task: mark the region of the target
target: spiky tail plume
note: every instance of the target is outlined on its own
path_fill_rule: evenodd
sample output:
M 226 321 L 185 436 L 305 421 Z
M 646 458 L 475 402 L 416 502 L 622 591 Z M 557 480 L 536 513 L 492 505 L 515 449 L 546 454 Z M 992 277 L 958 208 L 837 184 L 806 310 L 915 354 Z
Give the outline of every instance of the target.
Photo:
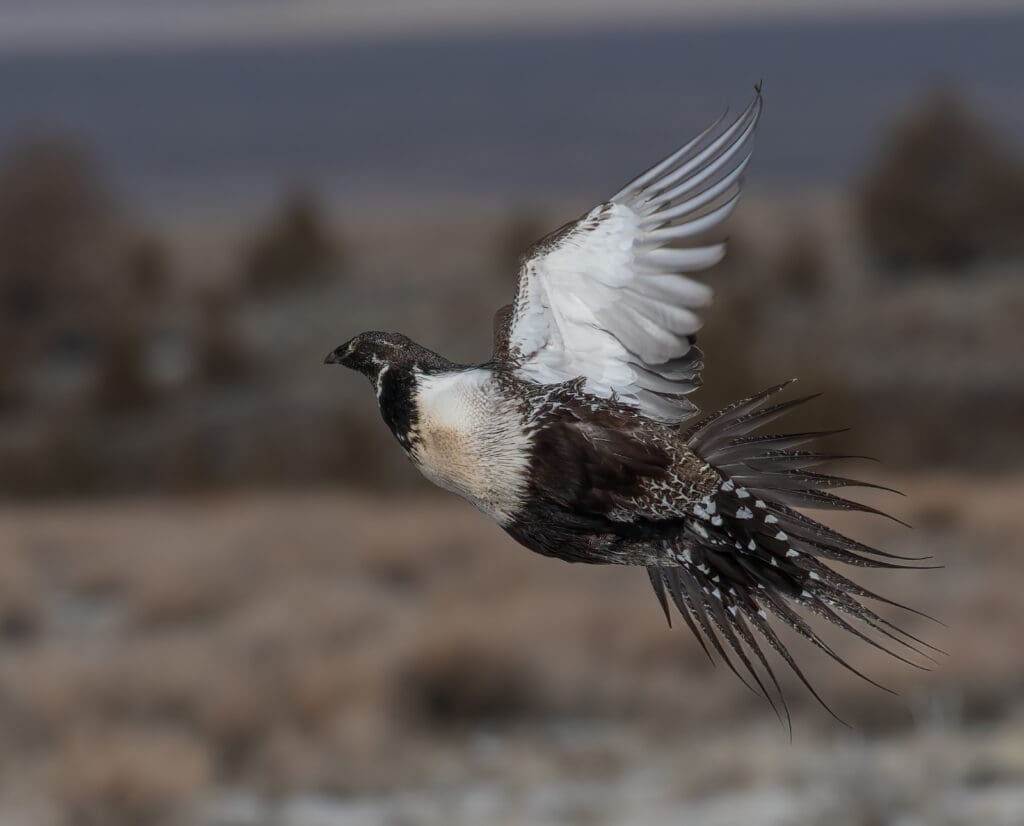
M 670 623 L 669 598 L 709 655 L 705 640 L 748 687 L 765 697 L 778 715 L 777 697 L 789 724 L 788 706 L 763 648 L 766 641 L 829 713 L 836 716 L 820 697 L 774 629 L 772 621 L 780 621 L 849 670 L 874 685 L 879 685 L 847 662 L 813 630 L 803 615 L 813 614 L 910 665 L 925 668 L 900 651 L 934 662 L 928 651 L 943 653 L 883 618 L 862 602 L 867 599 L 919 613 L 871 592 L 832 568 L 830 562 L 873 568 L 927 568 L 939 566 L 920 564 L 929 557 L 903 557 L 883 552 L 850 539 L 796 510 L 800 508 L 857 511 L 885 515 L 873 508 L 834 495 L 831 490 L 848 486 L 881 487 L 812 470 L 830 460 L 852 457 L 808 451 L 805 445 L 839 431 L 756 436 L 756 431 L 814 396 L 768 405 L 768 401 L 790 381 L 733 404 L 698 423 L 687 433 L 688 445 L 723 477 L 716 491 L 696 505 L 677 544 L 677 566 L 649 567 L 651 582 Z

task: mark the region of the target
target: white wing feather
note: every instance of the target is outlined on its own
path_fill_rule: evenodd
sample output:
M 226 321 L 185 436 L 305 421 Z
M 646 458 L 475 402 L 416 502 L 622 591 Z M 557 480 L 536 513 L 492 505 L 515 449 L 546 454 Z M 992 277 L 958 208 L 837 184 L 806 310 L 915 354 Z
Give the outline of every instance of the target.
M 716 135 L 721 119 L 570 226 L 537 243 L 522 268 L 508 333 L 507 354 L 521 377 L 544 384 L 583 378 L 585 390 L 600 397 L 615 397 L 655 418 L 678 422 L 697 411 L 683 396 L 699 386 L 702 362 L 693 338 L 702 323 L 695 311 L 711 303 L 711 288 L 682 274 L 701 271 L 718 263 L 725 254 L 724 242 L 692 246 L 667 246 L 716 231 L 738 204 L 741 177 L 752 155 L 752 137 L 763 108 L 759 90 L 753 102 L 731 125 Z

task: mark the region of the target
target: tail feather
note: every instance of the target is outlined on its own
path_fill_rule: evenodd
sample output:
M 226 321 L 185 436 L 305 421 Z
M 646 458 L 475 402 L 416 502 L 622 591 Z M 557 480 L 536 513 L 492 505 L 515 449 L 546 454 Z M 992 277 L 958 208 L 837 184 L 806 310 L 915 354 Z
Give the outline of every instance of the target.
M 779 473 L 796 470 L 805 470 L 835 461 L 854 460 L 877 461 L 870 457 L 847 454 L 813 452 L 796 450 L 790 451 L 776 449 L 767 451 L 761 454 L 743 458 L 744 462 L 749 469 L 767 473 Z
M 811 488 L 807 488 L 792 490 L 780 487 L 750 488 L 751 491 L 774 497 L 778 501 L 793 507 L 802 507 L 817 510 L 851 511 L 877 515 L 895 522 L 905 527 L 911 527 L 907 522 L 875 508 L 861 503 L 845 499 L 836 495 Z
M 861 487 L 897 492 L 883 486 L 811 470 L 836 459 L 861 458 L 806 450 L 804 446 L 839 431 L 760 435 L 754 432 L 815 396 L 767 404 L 789 381 L 735 403 L 705 418 L 687 433 L 688 446 L 722 474 L 718 488 L 695 507 L 674 547 L 676 565 L 650 566 L 648 572 L 662 608 L 671 623 L 669 598 L 710 657 L 706 641 L 748 687 L 767 699 L 778 716 L 791 726 L 788 706 L 763 649 L 763 642 L 776 652 L 829 713 L 836 716 L 813 687 L 773 628 L 770 617 L 786 626 L 848 670 L 877 687 L 890 691 L 848 663 L 809 625 L 804 615 L 814 616 L 909 665 L 927 670 L 914 656 L 933 664 L 942 651 L 875 613 L 863 600 L 875 601 L 927 616 L 865 589 L 826 563 L 893 569 L 938 567 L 914 564 L 927 559 L 884 552 L 840 534 L 795 508 L 856 511 L 890 517 L 875 508 L 831 494 L 832 488 Z M 781 700 L 782 715 L 773 698 Z
M 761 469 L 770 465 L 766 460 L 748 463 L 748 472 L 730 475 L 733 481 L 740 485 L 746 485 L 752 490 L 785 490 L 804 491 L 810 489 L 824 490 L 832 488 L 855 487 L 868 488 L 903 495 L 900 491 L 882 485 L 833 475 L 818 473 L 802 468 L 787 468 L 771 470 Z
M 841 549 L 851 553 L 906 561 L 910 562 L 928 560 L 930 556 L 915 557 L 899 555 L 873 548 L 843 535 L 807 516 L 779 502 L 768 501 L 765 508 L 775 519 L 774 523 L 791 535 L 824 552 L 834 549 Z M 916 566 L 909 565 L 901 567 L 915 568 L 932 566 Z
M 759 435 L 734 439 L 731 444 L 720 448 L 716 452 L 716 466 L 728 470 L 734 457 L 742 464 L 754 458 L 751 445 L 755 444 L 765 450 L 786 456 L 793 455 L 792 448 L 799 447 L 832 436 L 848 432 L 850 428 L 837 428 L 837 429 L 789 434 Z

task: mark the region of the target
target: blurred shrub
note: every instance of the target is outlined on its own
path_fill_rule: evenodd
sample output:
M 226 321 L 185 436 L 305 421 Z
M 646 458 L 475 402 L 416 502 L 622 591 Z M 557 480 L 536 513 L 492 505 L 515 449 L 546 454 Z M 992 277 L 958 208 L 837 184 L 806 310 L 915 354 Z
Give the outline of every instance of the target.
M 170 254 L 165 243 L 155 235 L 145 234 L 129 239 L 123 254 L 124 259 L 123 263 L 130 290 L 142 300 L 153 301 L 164 295 L 169 285 L 170 265 Z
M 218 476 L 215 447 L 209 434 L 196 427 L 190 427 L 180 434 L 173 442 L 168 453 L 168 473 L 167 486 L 170 490 L 178 492 L 193 492 L 210 488 L 216 483 Z
M 33 322 L 62 304 L 66 307 L 102 269 L 97 260 L 112 228 L 113 200 L 92 159 L 80 144 L 60 138 L 36 138 L 23 140 L 0 162 L 0 305 L 6 325 L 24 326 Z
M 406 706 L 421 723 L 433 726 L 458 726 L 480 722 L 500 723 L 538 714 L 549 709 L 537 676 L 526 662 L 517 661 L 506 652 L 488 644 L 461 639 L 439 639 L 412 658 L 400 680 Z
M 11 544 L 0 548 L 0 640 L 7 644 L 29 641 L 35 637 L 43 625 L 44 601 L 29 555 L 19 546 Z
M 272 291 L 318 282 L 343 265 L 343 252 L 339 243 L 329 232 L 322 205 L 311 193 L 299 191 L 287 197 L 266 225 L 257 231 L 243 255 L 243 277 L 247 285 L 257 291 Z
M 0 162 L 0 349 L 0 405 L 23 407 L 31 403 L 27 377 L 53 364 L 100 376 L 95 393 L 103 410 L 119 410 L 137 406 L 150 396 L 143 369 L 144 324 L 118 317 L 120 305 L 156 299 L 166 278 L 167 252 L 154 237 L 132 237 L 119 218 L 111 191 L 89 151 L 78 142 L 60 137 L 46 136 L 22 139 Z
M 866 180 L 860 205 L 867 241 L 882 262 L 893 267 L 923 266 L 962 267 L 982 257 L 1024 253 L 1024 162 L 1001 146 L 987 126 L 977 121 L 961 102 L 948 94 L 939 94 L 891 132 L 872 171 Z
M 750 289 L 749 285 L 762 277 L 764 256 L 750 239 L 741 236 L 729 242 L 729 254 L 716 269 L 714 277 L 715 295 L 714 302 L 705 312 L 704 325 L 697 335 L 697 345 L 704 354 L 703 385 L 691 399 L 706 411 L 716 410 L 779 380 L 776 376 L 767 377 L 756 348 L 762 326 L 766 323 L 763 299 L 759 290 Z
M 19 360 L 15 351 L 17 344 L 6 341 L 12 336 L 5 336 L 0 333 L 0 411 L 6 411 L 22 406 L 26 401 L 28 396 L 24 384 L 24 378 L 17 369 Z
M 117 313 L 106 331 L 101 349 L 96 394 L 98 406 L 104 411 L 110 413 L 131 412 L 148 406 L 155 398 L 155 390 L 147 373 L 145 361 L 145 350 L 146 338 L 141 320 L 133 307 L 125 307 Z
M 100 475 L 98 463 L 81 424 L 76 421 L 63 420 L 53 426 L 53 430 L 32 443 L 5 446 L 0 452 L 0 491 L 9 496 L 30 497 L 77 495 L 93 491 Z
M 231 295 L 222 290 L 207 290 L 199 296 L 200 312 L 200 322 L 198 326 L 196 348 L 197 372 L 202 380 L 214 384 L 233 384 L 245 378 L 248 372 L 245 351 L 234 326 Z

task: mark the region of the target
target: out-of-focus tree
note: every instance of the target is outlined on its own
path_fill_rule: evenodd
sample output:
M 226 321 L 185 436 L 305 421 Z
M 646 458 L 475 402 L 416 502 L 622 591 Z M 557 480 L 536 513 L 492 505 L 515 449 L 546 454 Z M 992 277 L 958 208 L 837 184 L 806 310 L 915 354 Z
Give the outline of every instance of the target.
M 56 310 L 80 300 L 101 267 L 97 263 L 113 228 L 113 199 L 89 153 L 79 144 L 66 138 L 25 138 L 0 161 L 0 305 L 6 326 L 24 327 L 32 324 Z
M 319 200 L 309 191 L 298 191 L 286 197 L 265 226 L 258 230 L 243 253 L 243 276 L 247 285 L 257 291 L 273 291 L 317 282 L 338 271 L 344 264 L 343 249 L 338 239 L 332 236 L 324 210 Z
M 246 377 L 248 366 L 243 347 L 236 332 L 232 316 L 230 296 L 222 290 L 207 290 L 199 296 L 200 318 L 197 334 L 196 351 L 197 372 L 202 380 L 214 384 L 226 384 L 235 383 Z
M 170 269 L 170 255 L 165 243 L 155 235 L 143 234 L 129 239 L 123 253 L 123 264 L 129 287 L 141 300 L 151 301 L 159 299 L 166 291 L 169 285 Z
M 18 407 L 25 399 L 25 393 L 16 370 L 16 362 L 4 344 L 0 341 L 0 411 Z
M 135 411 L 146 407 L 154 400 L 155 391 L 146 366 L 146 337 L 139 313 L 132 307 L 122 307 L 106 327 L 100 353 L 98 382 L 96 389 L 98 405 L 103 411 L 116 414 Z
M 15 407 L 27 402 L 26 376 L 36 358 L 69 330 L 77 332 L 102 315 L 103 296 L 109 288 L 109 274 L 114 262 L 111 253 L 116 221 L 114 199 L 91 154 L 80 143 L 64 137 L 40 136 L 21 138 L 0 159 L 0 349 L 0 405 Z
M 961 101 L 947 93 L 940 93 L 890 133 L 864 187 L 860 206 L 867 240 L 880 261 L 892 267 L 932 266 L 961 267 L 984 257 L 999 257 L 1024 253 L 1024 162 L 1002 145 L 988 127 L 974 117 Z

